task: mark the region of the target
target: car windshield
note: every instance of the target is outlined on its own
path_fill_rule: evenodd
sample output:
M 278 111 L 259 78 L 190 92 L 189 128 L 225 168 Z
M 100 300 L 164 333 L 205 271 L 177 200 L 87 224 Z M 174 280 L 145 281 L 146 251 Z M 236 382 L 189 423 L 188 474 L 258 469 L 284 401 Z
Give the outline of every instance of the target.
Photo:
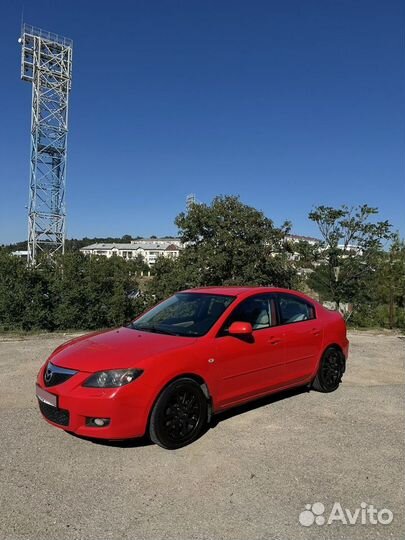
M 130 328 L 137 330 L 165 334 L 180 336 L 198 337 L 204 335 L 209 330 L 235 298 L 231 296 L 201 293 L 178 293 L 161 303 L 139 318 L 131 323 Z

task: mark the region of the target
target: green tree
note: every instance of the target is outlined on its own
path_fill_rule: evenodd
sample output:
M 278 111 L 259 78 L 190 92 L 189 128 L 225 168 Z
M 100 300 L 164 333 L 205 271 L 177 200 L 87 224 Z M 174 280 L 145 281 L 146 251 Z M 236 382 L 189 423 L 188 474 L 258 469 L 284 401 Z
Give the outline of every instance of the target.
M 180 213 L 174 221 L 179 230 L 179 235 L 185 246 L 177 260 L 158 260 L 154 269 L 155 276 L 150 289 L 158 299 L 179 289 L 200 286 L 239 285 L 276 285 L 289 287 L 293 285 L 296 275 L 295 270 L 289 262 L 284 243 L 285 234 L 288 232 L 289 224 L 285 223 L 281 228 L 277 228 L 270 219 L 257 209 L 244 204 L 235 196 L 217 196 L 210 205 L 194 203 L 187 213 Z
M 122 324 L 133 316 L 133 307 L 128 295 L 130 291 L 137 287 L 136 274 L 136 265 L 117 257 L 108 258 L 102 257 L 90 257 L 77 253 L 62 256 L 55 270 L 53 294 L 59 300 L 55 309 L 55 319 L 59 328 L 81 328 L 94 329 L 112 326 L 118 326 Z
M 321 256 L 322 264 L 310 277 L 310 285 L 316 290 L 328 295 L 328 299 L 334 301 L 338 307 L 343 302 L 359 303 L 376 271 L 384 242 L 392 239 L 391 224 L 387 221 L 372 222 L 370 218 L 378 213 L 378 209 L 364 205 L 352 208 L 343 205 L 339 208 L 324 206 L 317 207 L 309 214 L 309 218 L 317 224 L 323 239 Z
M 307 241 L 303 240 L 296 242 L 286 240 L 285 244 L 287 252 L 292 256 L 294 256 L 294 263 L 297 268 L 308 268 L 313 269 L 315 264 L 320 261 L 320 256 L 319 243 L 312 244 Z
M 27 267 L 26 262 L 7 253 L 0 252 L 0 329 L 7 330 L 21 329 L 26 330 L 37 329 L 48 330 L 95 329 L 121 325 L 135 316 L 139 302 L 130 299 L 129 293 L 138 287 L 136 275 L 139 267 L 138 261 L 126 261 L 115 256 L 110 259 L 103 257 L 87 257 L 79 253 L 69 253 L 55 258 L 51 264 L 43 261 L 40 268 Z
M 54 302 L 49 285 L 49 279 L 52 269 L 49 265 L 44 264 L 41 270 L 27 267 L 26 262 L 3 251 L 0 255 L 0 328 L 7 330 L 21 329 L 25 330 L 40 329 L 53 330 L 55 326 L 52 315 Z
M 398 326 L 405 327 L 405 242 L 396 234 L 388 252 L 383 252 L 376 272 L 374 288 L 377 303 L 381 306 L 386 306 L 386 314 L 387 324 L 391 329 Z

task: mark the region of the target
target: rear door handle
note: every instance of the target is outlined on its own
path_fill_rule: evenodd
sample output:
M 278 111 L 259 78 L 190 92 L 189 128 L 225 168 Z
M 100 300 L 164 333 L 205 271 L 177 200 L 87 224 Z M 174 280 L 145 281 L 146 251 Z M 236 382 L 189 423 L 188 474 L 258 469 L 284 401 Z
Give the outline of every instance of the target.
M 320 331 L 318 329 L 314 328 L 311 331 L 314 336 L 318 336 L 320 335 Z

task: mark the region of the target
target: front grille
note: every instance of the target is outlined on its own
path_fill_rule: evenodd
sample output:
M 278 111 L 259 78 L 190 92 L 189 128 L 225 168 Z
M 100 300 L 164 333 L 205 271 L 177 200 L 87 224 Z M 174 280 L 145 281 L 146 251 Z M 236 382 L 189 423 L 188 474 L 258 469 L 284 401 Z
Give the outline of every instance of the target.
M 46 380 L 46 379 L 44 375 L 44 382 L 46 387 L 54 386 L 60 384 L 65 381 L 69 379 L 72 375 L 68 374 L 56 373 L 52 373 L 50 380 Z
M 57 385 L 62 383 L 71 378 L 73 375 L 77 373 L 76 371 L 58 367 L 49 362 L 45 370 L 44 371 L 43 378 L 45 386 L 49 387 Z
M 45 403 L 38 399 L 39 407 L 42 414 L 50 421 L 60 425 L 67 426 L 69 425 L 69 411 L 63 409 L 59 409 Z

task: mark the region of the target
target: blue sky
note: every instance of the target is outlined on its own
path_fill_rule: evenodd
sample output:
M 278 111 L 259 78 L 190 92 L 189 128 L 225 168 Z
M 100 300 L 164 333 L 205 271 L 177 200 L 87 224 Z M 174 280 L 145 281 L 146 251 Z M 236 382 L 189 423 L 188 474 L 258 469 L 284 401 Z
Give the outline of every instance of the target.
M 380 207 L 381 218 L 388 219 L 405 236 L 404 130 L 405 108 L 404 4 L 400 1 L 348 0 L 210 1 L 79 1 L 59 2 L 38 0 L 24 2 L 24 21 L 74 39 L 73 84 L 71 95 L 67 187 L 67 237 L 175 234 L 174 217 L 184 208 L 186 195 L 192 191 L 200 201 L 209 202 L 216 194 L 239 194 L 245 203 L 258 207 L 278 224 L 287 219 L 292 220 L 294 233 L 316 235 L 316 227 L 306 218 L 313 205 L 365 204 Z M 18 42 L 22 3 L 3 0 L 0 7 L 0 47 L 2 120 L 0 124 L 0 243 L 26 239 L 31 85 L 20 81 L 20 48 Z

